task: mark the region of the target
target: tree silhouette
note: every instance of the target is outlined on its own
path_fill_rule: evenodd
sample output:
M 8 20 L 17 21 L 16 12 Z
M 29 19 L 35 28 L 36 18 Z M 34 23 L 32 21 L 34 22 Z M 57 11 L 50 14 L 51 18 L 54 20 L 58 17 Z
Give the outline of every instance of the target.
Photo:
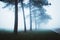
M 15 0 L 15 20 L 14 29 L 14 33 L 17 34 L 18 26 L 18 2 L 19 1 Z
M 24 30 L 26 32 L 26 19 L 25 19 L 24 6 L 26 6 L 29 7 L 30 10 L 30 15 L 29 16 L 30 16 L 30 31 L 32 31 L 32 23 L 33 21 L 32 20 L 33 18 L 35 18 L 34 20 L 35 20 L 35 23 L 36 23 L 35 26 L 36 26 L 37 23 L 37 21 L 40 21 L 42 19 L 43 20 L 46 15 L 43 15 L 43 14 L 45 14 L 43 6 L 46 6 L 46 5 L 51 5 L 50 3 L 48 3 L 48 0 L 29 0 L 29 2 L 28 5 L 24 5 L 24 3 L 23 2 L 24 0 L 0 0 L 0 1 L 7 3 L 7 5 L 4 8 L 8 6 L 11 4 L 11 5 L 15 5 L 15 24 L 14 24 L 14 33 L 17 34 L 17 30 L 18 30 L 18 3 L 21 3 L 22 11 L 23 11 L 23 19 L 24 19 Z M 39 10 L 39 13 L 36 13 L 36 11 L 38 11 Z M 35 10 L 35 8 L 34 7 L 39 8 Z M 38 17 L 38 20 L 36 20 L 37 18 L 36 17 Z M 37 14 L 39 14 L 38 16 Z M 41 10 L 43 10 L 41 11 Z M 32 12 L 34 12 L 32 13 Z M 34 15 L 32 16 L 32 15 Z M 29 5 L 29 6 L 28 6 Z M 43 13 L 42 13 L 43 12 Z M 42 16 L 41 15 L 42 15 Z M 44 17 L 43 17 L 44 16 Z M 48 17 L 48 16 L 47 16 Z
M 33 6 L 34 6 L 32 11 L 33 13 L 32 14 L 35 21 L 35 29 L 37 29 L 37 25 L 39 27 L 41 23 L 46 22 L 45 20 L 47 19 L 51 19 L 50 16 L 48 16 L 45 12 L 46 10 L 42 7 L 44 6 L 51 5 L 51 3 L 48 3 L 48 0 L 32 0 L 31 2 Z M 35 7 L 35 8 L 34 9 L 34 7 Z
M 30 14 L 30 31 L 32 31 L 32 19 L 31 8 L 31 0 L 29 0 L 29 4 Z
M 30 31 L 32 30 L 32 23 L 35 20 L 34 24 L 35 23 L 35 26 L 37 26 L 37 21 L 40 21 L 41 19 L 42 18 L 43 21 L 43 16 L 45 16 L 47 20 L 48 18 L 50 18 L 48 15 L 43 15 L 43 14 L 47 14 L 45 13 L 46 10 L 43 8 L 43 6 L 51 5 L 51 3 L 48 3 L 48 0 L 29 0 L 29 3 L 28 4 L 29 4 L 29 8 L 30 8 L 30 15 L 29 16 L 30 16 Z M 38 22 L 38 24 L 40 24 L 40 22 Z M 37 17 L 38 17 L 38 20 L 37 20 Z M 38 16 L 37 14 L 39 14 Z M 40 14 L 42 14 L 40 15 Z M 40 17 L 42 17 L 40 18 Z M 35 19 L 33 20 L 33 19 Z M 41 15 L 42 15 L 42 16 Z M 34 16 L 34 17 L 33 17 Z M 33 21 L 32 20 L 33 20 Z
M 24 30 L 26 33 L 26 24 L 25 15 L 24 11 L 23 0 L 21 0 L 22 9 L 23 13 L 24 25 Z
M 7 4 L 4 8 L 8 6 L 10 5 L 8 4 L 15 5 L 15 20 L 14 29 L 14 33 L 17 34 L 18 22 L 18 0 L 0 0 L 1 1 L 5 3 L 7 3 Z
M 7 5 L 2 8 L 5 8 L 11 4 L 12 6 L 15 5 L 15 18 L 14 29 L 14 33 L 17 34 L 18 26 L 18 4 L 20 1 L 23 13 L 24 25 L 24 30 L 26 33 L 26 24 L 24 11 L 23 0 L 0 0 L 1 1 L 8 4 L 5 4 Z

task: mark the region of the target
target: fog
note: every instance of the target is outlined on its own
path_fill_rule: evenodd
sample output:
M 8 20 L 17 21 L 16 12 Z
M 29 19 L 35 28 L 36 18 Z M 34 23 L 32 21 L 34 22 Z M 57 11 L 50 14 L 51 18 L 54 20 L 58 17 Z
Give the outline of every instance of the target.
M 43 30 L 52 30 L 56 32 L 57 32 L 56 29 L 60 28 L 60 16 L 59 18 L 60 14 L 60 10 L 59 12 L 60 8 L 60 4 L 59 6 L 60 0 L 50 0 L 48 1 L 52 4 L 48 6 L 44 6 L 45 10 L 46 8 L 46 13 L 51 16 L 52 19 L 50 20 L 49 21 L 47 24 L 43 24 L 45 23 L 41 24 L 41 25 L 40 29 Z M 0 2 L 0 29 L 2 30 L 3 29 L 4 30 L 13 31 L 14 27 L 14 14 L 15 16 L 14 10 L 14 6 L 9 5 L 11 6 L 4 8 L 3 8 L 6 4 L 7 3 Z M 23 17 L 22 9 L 20 8 L 19 7 L 18 16 L 18 31 L 23 30 L 24 30 Z M 29 20 L 29 16 L 28 18 L 26 17 L 27 30 L 29 30 L 29 22 L 30 24 Z M 29 15 L 29 8 L 25 8 L 25 16 Z M 25 1 L 26 3 L 28 2 L 26 1 Z M 32 28 L 35 29 L 35 27 Z M 19 4 L 19 6 L 20 6 L 20 5 Z M 34 24 L 33 25 L 34 27 Z

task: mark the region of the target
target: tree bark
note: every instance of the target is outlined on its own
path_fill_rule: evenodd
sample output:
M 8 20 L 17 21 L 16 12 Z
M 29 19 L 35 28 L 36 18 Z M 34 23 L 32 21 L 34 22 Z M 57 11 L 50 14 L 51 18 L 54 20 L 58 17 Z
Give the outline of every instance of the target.
M 21 2 L 23 14 L 24 24 L 24 32 L 26 32 L 26 22 L 24 10 L 23 1 Z
M 14 33 L 17 34 L 18 26 L 18 0 L 15 0 L 15 20 L 14 29 Z

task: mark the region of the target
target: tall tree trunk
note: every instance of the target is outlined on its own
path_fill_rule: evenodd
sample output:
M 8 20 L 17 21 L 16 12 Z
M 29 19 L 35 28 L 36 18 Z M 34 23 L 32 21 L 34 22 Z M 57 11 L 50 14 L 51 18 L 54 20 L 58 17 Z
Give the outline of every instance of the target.
M 31 0 L 29 2 L 30 14 L 30 31 L 32 31 L 32 19 L 31 8 Z
M 18 26 L 18 0 L 15 0 L 15 20 L 14 29 L 14 33 L 17 34 Z
M 24 24 L 24 32 L 26 32 L 26 22 L 24 10 L 23 1 L 21 2 L 23 14 Z

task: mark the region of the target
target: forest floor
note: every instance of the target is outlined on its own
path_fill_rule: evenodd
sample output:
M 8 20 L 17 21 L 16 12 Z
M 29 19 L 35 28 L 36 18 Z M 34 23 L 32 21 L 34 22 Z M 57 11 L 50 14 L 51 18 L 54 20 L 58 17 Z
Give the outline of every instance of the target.
M 23 32 L 18 32 L 18 34 L 17 35 L 13 33 L 5 32 L 0 32 L 0 40 L 60 40 L 60 34 L 58 34 L 50 30 L 48 31 L 35 31 L 29 32 L 31 31 Z

